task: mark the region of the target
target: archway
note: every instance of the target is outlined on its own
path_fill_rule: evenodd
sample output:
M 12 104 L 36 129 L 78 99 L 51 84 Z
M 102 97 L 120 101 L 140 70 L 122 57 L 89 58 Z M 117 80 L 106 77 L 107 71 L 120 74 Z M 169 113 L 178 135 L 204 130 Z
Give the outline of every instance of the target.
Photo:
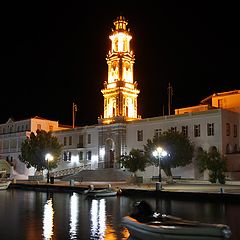
M 114 151 L 114 142 L 111 138 L 107 138 L 109 139 L 106 139 L 106 149 L 105 168 L 113 168 L 114 166 L 114 160 L 115 156 Z

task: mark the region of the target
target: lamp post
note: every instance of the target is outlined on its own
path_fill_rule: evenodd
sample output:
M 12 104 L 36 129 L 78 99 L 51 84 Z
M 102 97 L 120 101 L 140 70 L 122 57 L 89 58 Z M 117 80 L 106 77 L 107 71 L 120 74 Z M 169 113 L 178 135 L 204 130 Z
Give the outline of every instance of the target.
M 161 174 L 161 158 L 166 156 L 167 154 L 167 152 L 161 147 L 157 147 L 157 149 L 153 152 L 153 156 L 158 158 L 159 164 L 159 181 L 161 184 L 162 179 Z
M 49 161 L 52 161 L 53 160 L 53 156 L 49 153 L 48 152 L 45 156 L 45 160 L 47 161 L 47 183 L 51 182 L 48 180 L 50 180 L 49 167 Z

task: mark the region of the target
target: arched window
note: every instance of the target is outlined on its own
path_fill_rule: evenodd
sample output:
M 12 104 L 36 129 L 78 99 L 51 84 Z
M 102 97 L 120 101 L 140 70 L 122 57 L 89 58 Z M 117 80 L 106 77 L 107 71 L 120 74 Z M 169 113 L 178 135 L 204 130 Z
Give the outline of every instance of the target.
M 209 152 L 217 152 L 217 150 L 216 146 L 212 146 L 209 148 Z
M 230 145 L 228 143 L 226 146 L 226 153 L 230 153 Z

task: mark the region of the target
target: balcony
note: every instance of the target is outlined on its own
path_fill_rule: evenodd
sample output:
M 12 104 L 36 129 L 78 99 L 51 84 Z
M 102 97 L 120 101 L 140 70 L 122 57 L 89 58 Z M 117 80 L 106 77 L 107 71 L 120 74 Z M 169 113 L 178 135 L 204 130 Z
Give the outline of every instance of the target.
M 84 144 L 82 143 L 78 143 L 77 146 L 77 148 L 84 148 Z

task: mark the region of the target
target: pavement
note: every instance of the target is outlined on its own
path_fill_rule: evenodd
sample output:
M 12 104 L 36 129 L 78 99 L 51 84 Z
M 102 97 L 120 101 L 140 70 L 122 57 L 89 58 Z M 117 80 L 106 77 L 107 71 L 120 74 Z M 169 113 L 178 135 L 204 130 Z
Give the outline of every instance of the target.
M 53 183 L 48 183 L 45 181 L 39 181 L 19 180 L 15 180 L 12 185 L 16 184 L 38 186 L 38 187 L 43 186 L 56 187 L 60 186 L 61 187 L 69 187 L 80 188 L 85 189 L 89 187 L 89 185 L 94 185 L 94 188 L 106 188 L 110 183 L 113 188 L 118 188 L 124 190 L 134 190 L 134 191 L 138 190 L 153 191 L 160 190 L 163 192 L 181 192 L 204 193 L 219 193 L 240 194 L 240 181 L 228 181 L 224 184 L 219 184 L 217 183 L 213 184 L 208 181 L 184 180 L 177 180 L 170 184 L 165 182 L 161 184 L 159 182 L 145 183 L 138 183 L 138 184 L 123 182 L 85 182 L 67 181 L 63 181 L 55 179 Z

